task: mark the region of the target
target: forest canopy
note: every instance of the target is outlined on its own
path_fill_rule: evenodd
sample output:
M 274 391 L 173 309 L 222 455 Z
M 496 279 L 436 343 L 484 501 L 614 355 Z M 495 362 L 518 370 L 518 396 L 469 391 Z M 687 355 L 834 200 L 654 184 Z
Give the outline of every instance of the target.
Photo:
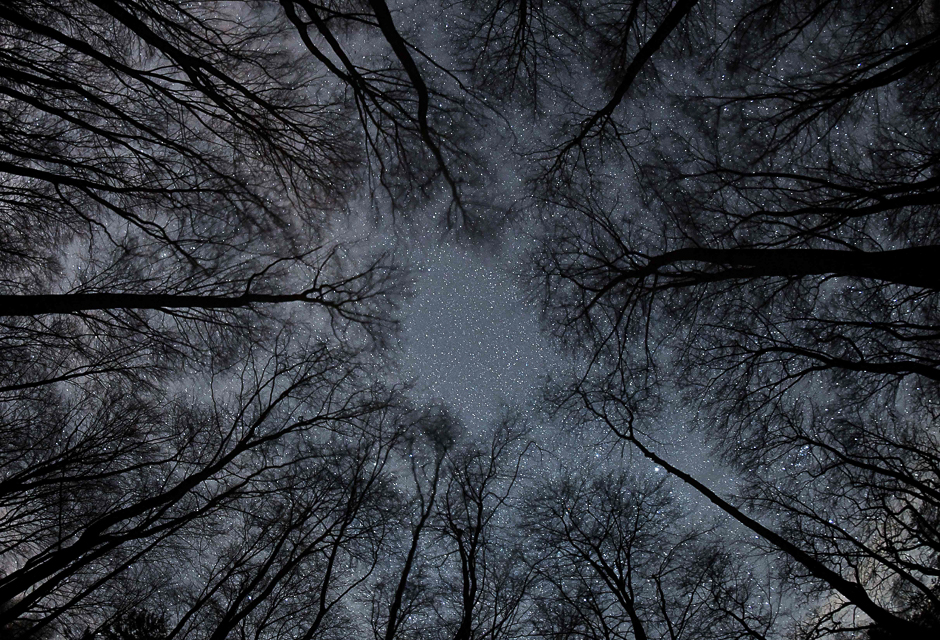
M 875 1 L 540 0 L 352 1 L 8 0 L 0 14 L 0 636 L 75 640 L 268 639 L 630 640 L 925 639 L 940 635 L 940 8 L 936 0 Z M 505 266 L 540 316 L 558 366 L 529 400 L 477 425 L 444 401 L 428 401 L 402 367 L 401 329 L 418 274 L 404 257 L 413 246 L 462 246 Z M 602 440 L 577 450 L 555 445 L 580 436 Z

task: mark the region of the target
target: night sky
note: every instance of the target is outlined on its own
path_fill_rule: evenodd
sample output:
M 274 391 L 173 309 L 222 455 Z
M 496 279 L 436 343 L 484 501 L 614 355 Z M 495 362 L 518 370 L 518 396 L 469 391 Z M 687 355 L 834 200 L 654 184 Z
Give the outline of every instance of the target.
M 41 0 L 11 3 L 0 33 L 0 639 L 109 640 L 383 638 L 387 640 L 741 640 L 919 640 L 940 631 L 940 477 L 938 308 L 940 244 L 940 20 L 936 2 L 581 2 L 308 2 L 197 4 Z
M 403 335 L 406 370 L 419 378 L 419 387 L 423 393 L 453 405 L 469 424 L 478 426 L 490 419 L 500 404 L 525 406 L 539 387 L 541 377 L 550 372 L 554 360 L 552 351 L 539 331 L 537 306 L 521 291 L 511 271 L 513 260 L 441 243 L 419 250 L 413 258 L 415 283 L 414 298 L 409 301 L 405 317 Z

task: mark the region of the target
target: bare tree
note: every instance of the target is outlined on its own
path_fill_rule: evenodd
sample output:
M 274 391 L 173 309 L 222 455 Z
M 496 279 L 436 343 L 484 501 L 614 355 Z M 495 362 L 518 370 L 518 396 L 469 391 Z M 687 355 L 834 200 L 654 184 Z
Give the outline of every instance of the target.
M 391 261 L 334 233 L 352 189 L 361 184 L 367 156 L 387 153 L 359 145 L 342 88 L 325 81 L 322 65 L 303 64 L 297 57 L 297 30 L 280 8 L 245 3 L 203 7 L 177 2 L 11 2 L 0 19 L 3 37 L 0 124 L 2 234 L 0 238 L 0 559 L 0 597 L 3 629 L 115 631 L 135 610 L 163 610 L 172 637 L 226 637 L 233 633 L 275 637 L 320 637 L 350 626 L 342 602 L 374 573 L 388 532 L 379 507 L 390 500 L 388 459 L 403 438 L 406 404 L 376 354 L 396 325 L 392 313 L 400 283 Z M 431 132 L 429 90 L 416 74 L 417 112 L 397 112 L 389 122 L 413 122 L 445 173 L 447 168 Z M 384 4 L 378 3 L 374 14 L 408 72 L 416 67 Z
M 587 157 L 560 189 L 544 192 L 546 230 L 537 270 L 550 329 L 587 363 L 561 400 L 584 411 L 587 419 L 603 421 L 647 455 L 660 462 L 792 560 L 784 585 L 799 586 L 824 606 L 806 634 L 852 633 L 869 623 L 887 635 L 925 634 L 926 620 L 910 602 L 934 611 L 937 558 L 934 493 L 936 486 L 937 289 L 932 266 L 936 252 L 936 80 L 927 70 L 936 54 L 937 23 L 930 3 L 773 4 L 756 2 L 740 5 L 697 33 L 702 67 L 649 90 L 675 114 L 667 129 L 642 115 L 650 97 L 638 98 L 628 121 L 653 133 L 640 147 L 627 132 L 616 136 L 629 155 Z M 674 394 L 699 410 L 698 419 L 719 454 L 741 473 L 746 491 L 725 498 L 655 452 L 648 424 Z
M 678 506 L 669 476 L 643 477 L 620 470 L 600 471 L 581 474 L 561 471 L 557 479 L 544 482 L 536 490 L 525 510 L 525 528 L 533 546 L 532 561 L 539 588 L 537 626 L 542 637 L 583 638 L 667 638 L 671 639 L 711 637 L 711 627 L 721 623 L 730 628 L 736 626 L 734 620 L 720 615 L 711 604 L 710 584 L 716 570 L 708 540 L 714 528 L 700 523 L 696 527 Z
M 516 416 L 506 416 L 493 430 L 485 442 L 468 442 L 454 452 L 447 465 L 448 476 L 437 512 L 437 528 L 446 563 L 442 565 L 442 587 L 436 612 L 439 618 L 437 635 L 458 640 L 490 638 L 494 640 L 525 636 L 525 599 L 531 579 L 513 535 L 513 508 L 514 489 L 521 478 L 521 468 L 529 447 L 525 427 Z
M 170 624 L 181 626 L 226 592 L 231 599 L 216 622 L 215 631 L 238 625 L 297 574 L 313 579 L 309 563 L 323 563 L 319 620 L 349 588 L 336 585 L 337 561 L 348 554 L 376 557 L 382 534 L 369 510 L 385 498 L 384 462 L 397 437 L 394 417 L 395 395 L 368 381 L 371 374 L 354 358 L 343 365 L 329 347 L 304 352 L 284 345 L 266 359 L 247 364 L 238 371 L 222 372 L 199 393 L 158 394 L 148 400 L 139 393 L 127 394 L 123 403 L 111 396 L 78 398 L 62 406 L 70 414 L 56 416 L 46 409 L 36 413 L 48 423 L 48 434 L 33 427 L 8 454 L 3 492 L 5 562 L 14 563 L 0 580 L 7 620 L 25 616 L 48 625 L 61 618 L 95 617 L 96 607 L 114 605 L 107 598 L 133 597 L 134 589 L 115 595 L 125 576 L 141 572 L 156 581 L 140 580 L 143 590 L 161 585 L 160 578 L 186 586 L 171 569 L 186 565 L 186 549 L 198 549 L 200 540 L 219 540 L 215 554 L 227 548 L 235 555 L 204 578 L 205 595 L 194 599 L 193 610 Z M 245 536 L 240 544 L 221 542 L 241 529 Z
M 415 619 L 429 619 L 433 613 L 435 594 L 432 553 L 435 519 L 441 487 L 447 481 L 445 463 L 455 444 L 457 436 L 457 422 L 444 407 L 434 407 L 428 412 L 420 413 L 412 429 L 406 436 L 404 449 L 406 472 L 397 478 L 396 487 L 399 492 L 406 492 L 406 499 L 388 502 L 386 511 L 402 511 L 402 516 L 396 520 L 395 528 L 402 532 L 392 537 L 401 549 L 397 554 L 392 550 L 380 570 L 382 574 L 373 586 L 370 603 L 373 633 L 376 639 L 417 638 L 430 631 L 426 626 L 414 623 Z
M 11 391 L 102 374 L 154 372 L 167 364 L 166 357 L 192 357 L 192 349 L 221 353 L 236 342 L 237 328 L 258 338 L 257 304 L 310 302 L 340 325 L 370 326 L 378 337 L 391 326 L 379 297 L 394 291 L 385 261 L 354 255 L 350 244 L 339 245 L 325 236 L 344 205 L 344 194 L 358 181 L 359 152 L 344 119 L 341 99 L 324 92 L 317 71 L 299 65 L 279 40 L 291 32 L 262 9 L 234 5 L 213 11 L 179 3 L 11 3 L 0 24 L 4 33 L 1 129 L 3 135 L 2 241 L 3 389 Z

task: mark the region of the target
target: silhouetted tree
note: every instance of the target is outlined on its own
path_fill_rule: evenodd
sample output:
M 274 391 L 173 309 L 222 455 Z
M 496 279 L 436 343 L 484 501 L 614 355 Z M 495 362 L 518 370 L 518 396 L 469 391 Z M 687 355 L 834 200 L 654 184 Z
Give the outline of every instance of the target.
M 671 638 L 711 638 L 711 627 L 719 622 L 736 627 L 734 619 L 720 615 L 710 604 L 709 580 L 714 576 L 712 559 L 706 556 L 712 526 L 698 522 L 694 526 L 678 506 L 668 476 L 644 477 L 623 471 L 599 469 L 582 474 L 561 470 L 557 479 L 546 481 L 536 488 L 523 513 L 525 531 L 531 544 L 531 561 L 538 585 L 536 624 L 540 637 L 561 638 Z
M 107 625 L 99 636 L 105 640 L 165 640 L 168 636 L 166 620 L 161 616 L 155 613 L 141 610 L 132 610 L 122 615 L 115 621 Z
M 446 564 L 442 564 L 440 602 L 436 608 L 439 629 L 434 635 L 454 640 L 495 639 L 520 637 L 525 635 L 523 604 L 532 578 L 524 564 L 512 524 L 514 488 L 521 479 L 521 469 L 529 448 L 527 430 L 519 417 L 509 415 L 496 425 L 486 439 L 470 440 L 454 451 L 447 461 L 447 476 L 437 510 L 437 529 Z
M 920 638 L 934 633 L 940 601 L 939 275 L 940 10 L 933 0 L 872 1 L 492 0 L 393 6 L 384 0 L 193 3 L 174 0 L 11 0 L 0 17 L 0 627 L 17 637 L 340 638 L 371 632 L 378 639 L 496 640 L 537 635 L 555 638 L 774 638 L 784 609 L 801 637 Z M 556 405 L 581 420 L 600 423 L 728 516 L 730 538 L 695 530 L 669 494 L 671 481 L 642 482 L 610 461 L 608 475 L 573 474 L 524 489 L 529 436 L 518 420 L 507 418 L 488 434 L 458 434 L 446 411 L 416 412 L 383 350 L 391 344 L 403 279 L 393 256 L 342 224 L 348 212 L 443 202 L 448 225 L 476 233 L 509 191 L 541 227 L 530 264 L 544 304 L 546 327 L 572 354 L 576 374 L 554 386 Z M 680 405 L 741 484 L 720 492 L 663 454 L 657 427 Z M 766 560 L 743 559 L 719 546 L 724 539 Z
M 248 363 L 237 371 L 217 372 L 211 384 L 193 393 L 114 396 L 77 398 L 66 415 L 37 414 L 47 423 L 32 423 L 32 430 L 9 452 L 2 492 L 5 563 L 12 564 L 0 580 L 0 589 L 11 604 L 4 613 L 5 620 L 25 616 L 49 624 L 61 617 L 96 616 L 96 609 L 156 588 L 163 592 L 197 590 L 173 626 L 208 618 L 214 626 L 200 632 L 207 635 L 236 624 L 280 594 L 271 610 L 301 605 L 282 596 L 286 588 L 319 595 L 317 608 L 304 601 L 302 610 L 320 621 L 349 590 L 350 574 L 335 567 L 351 554 L 368 567 L 369 556 L 374 564 L 384 531 L 376 508 L 386 499 L 385 460 L 400 435 L 393 413 L 398 402 L 395 392 L 369 380 L 372 375 L 361 361 L 340 359 L 328 346 L 311 352 L 295 342 L 260 362 Z M 302 588 L 291 583 L 301 576 L 308 581 Z M 219 560 L 200 574 L 203 561 Z M 179 567 L 192 567 L 193 575 L 179 573 Z M 222 606 L 217 619 L 206 611 Z
M 853 621 L 852 612 L 861 609 L 881 632 L 898 637 L 926 632 L 898 594 L 914 593 L 934 605 L 938 555 L 935 493 L 940 479 L 936 457 L 937 301 L 939 282 L 933 278 L 937 253 L 937 80 L 930 71 L 937 54 L 938 27 L 933 3 L 738 3 L 728 12 L 698 4 L 695 11 L 717 12 L 708 29 L 694 27 L 694 11 L 684 18 L 700 47 L 690 54 L 701 66 L 648 87 L 629 108 L 615 96 L 597 123 L 612 127 L 607 145 L 589 146 L 563 182 L 537 188 L 545 210 L 543 246 L 535 258 L 549 329 L 588 364 L 559 397 L 591 420 L 600 420 L 791 558 L 784 584 L 812 594 L 822 606 L 809 634 L 850 633 L 867 623 Z M 725 498 L 656 452 L 650 430 L 661 409 L 674 407 L 673 395 L 699 410 L 697 421 L 724 459 L 740 472 L 745 489 L 735 498 Z M 645 113 L 650 104 L 670 105 L 669 128 Z
M 399 475 L 396 484 L 397 491 L 405 494 L 404 499 L 389 501 L 385 508 L 390 519 L 397 510 L 402 512 L 393 528 L 401 530 L 388 547 L 400 546 L 400 551 L 388 554 L 379 570 L 380 576 L 373 585 L 370 604 L 374 638 L 388 640 L 423 636 L 431 630 L 411 621 L 417 618 L 430 619 L 434 607 L 435 589 L 432 583 L 433 570 L 428 555 L 431 551 L 441 486 L 446 480 L 445 461 L 454 448 L 458 433 L 456 420 L 442 407 L 435 407 L 428 413 L 422 413 L 406 437 L 404 451 L 409 472 Z
M 384 534 L 374 508 L 387 497 L 385 460 L 401 435 L 402 398 L 374 356 L 396 324 L 390 314 L 398 288 L 390 263 L 334 236 L 351 188 L 361 183 L 364 159 L 340 92 L 327 90 L 317 69 L 299 63 L 286 40 L 297 36 L 279 9 L 247 4 L 204 7 L 175 2 L 90 2 L 8 2 L 0 19 L 4 45 L 0 58 L 1 181 L 0 284 L 0 585 L 3 627 L 28 625 L 31 633 L 101 624 L 141 607 L 163 610 L 172 633 L 222 637 L 234 629 L 270 630 L 301 608 L 294 630 L 312 636 L 377 558 Z M 290 588 L 311 591 L 310 602 L 283 598 Z M 199 547 L 218 564 L 207 568 L 193 559 Z M 340 571 L 337 564 L 361 562 L 362 575 Z M 170 601 L 168 593 L 195 594 L 189 602 Z

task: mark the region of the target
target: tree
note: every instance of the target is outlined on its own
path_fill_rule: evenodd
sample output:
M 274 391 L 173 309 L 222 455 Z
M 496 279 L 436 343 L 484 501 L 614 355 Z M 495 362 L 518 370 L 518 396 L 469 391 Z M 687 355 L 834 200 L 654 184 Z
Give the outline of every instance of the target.
M 154 613 L 140 610 L 133 610 L 128 612 L 107 627 L 102 636 L 106 640 L 162 640 L 167 637 L 166 621 L 160 616 Z
M 464 164 L 470 159 L 453 134 L 461 129 L 457 114 L 467 109 L 467 100 L 456 76 L 439 65 L 415 43 L 401 32 L 385 0 L 321 4 L 305 0 L 282 0 L 280 4 L 288 21 L 296 30 L 306 50 L 336 79 L 345 85 L 352 94 L 355 109 L 362 127 L 370 160 L 377 164 L 377 177 L 396 206 L 398 200 L 414 199 L 414 190 L 428 191 L 438 175 L 445 183 L 452 201 L 447 214 L 447 223 L 472 226 L 474 222 L 461 196 L 463 186 L 451 164 L 459 153 Z M 379 42 L 389 54 L 363 64 L 357 41 L 349 35 L 363 36 L 370 47 Z M 439 82 L 430 83 L 419 65 L 423 58 L 432 74 L 441 77 Z M 446 90 L 446 84 L 457 84 L 461 91 Z
M 386 331 L 388 318 L 378 297 L 394 292 L 387 265 L 378 259 L 356 266 L 349 246 L 324 239 L 343 203 L 342 194 L 356 183 L 357 150 L 341 114 L 341 100 L 324 95 L 312 102 L 308 94 L 319 87 L 317 74 L 299 66 L 277 42 L 284 28 L 261 14 L 204 10 L 176 3 L 11 3 L 3 19 L 4 38 L 2 130 L 4 134 L 3 239 L 3 389 L 16 391 L 51 382 L 86 379 L 96 373 L 133 375 L 136 382 L 196 350 L 222 355 L 237 335 L 258 337 L 256 315 L 256 305 L 297 301 L 315 304 L 334 322 Z
M 171 1 L 156 2 L 9 2 L 0 21 L 3 37 L 0 119 L 3 223 L 0 238 L 0 534 L 2 626 L 38 633 L 86 628 L 105 630 L 123 615 L 142 607 L 165 611 L 173 635 L 223 636 L 235 628 L 273 635 L 320 633 L 328 615 L 340 620 L 341 600 L 370 573 L 384 540 L 376 505 L 387 498 L 385 462 L 401 436 L 402 394 L 375 356 L 396 324 L 391 316 L 399 286 L 388 260 L 333 236 L 349 190 L 360 182 L 363 161 L 340 94 L 326 90 L 318 70 L 300 65 L 283 39 L 296 33 L 281 14 L 246 5 L 199 7 Z M 291 588 L 311 589 L 315 603 L 282 597 Z M 354 576 L 336 567 L 360 561 L 364 573 Z M 207 569 L 206 575 L 180 574 L 180 567 Z
M 397 439 L 395 392 L 369 382 L 369 372 L 355 359 L 343 365 L 327 347 L 311 352 L 284 345 L 266 361 L 249 363 L 233 377 L 218 375 L 211 388 L 189 397 L 162 394 L 145 404 L 141 394 L 129 394 L 132 407 L 108 397 L 80 399 L 62 423 L 50 422 L 47 447 L 15 447 L 20 459 L 7 460 L 3 496 L 6 559 L 21 557 L 20 564 L 0 579 L 7 620 L 25 616 L 49 625 L 61 617 L 77 619 L 130 598 L 148 598 L 148 590 L 198 592 L 171 623 L 179 629 L 208 615 L 213 627 L 201 627 L 201 633 L 223 633 L 278 594 L 274 614 L 293 603 L 282 594 L 299 575 L 315 583 L 303 592 L 320 594 L 318 609 L 302 604 L 315 626 L 349 590 L 347 571 L 335 578 L 335 565 L 348 554 L 375 562 L 383 535 L 377 508 L 386 497 L 384 464 Z M 220 557 L 203 578 L 179 575 L 180 566 L 198 567 L 213 557 Z M 206 612 L 222 606 L 217 619 Z M 218 543 L 199 551 L 214 536 Z M 63 439 L 62 424 L 72 431 Z M 170 402 L 164 410 L 153 402 Z M 307 619 L 294 616 L 296 625 Z
M 643 477 L 625 470 L 597 469 L 584 474 L 561 470 L 556 479 L 542 482 L 528 500 L 523 525 L 534 550 L 530 561 L 537 576 L 535 625 L 540 638 L 671 638 L 715 638 L 721 629 L 732 637 L 763 632 L 769 635 L 774 619 L 769 605 L 743 591 L 755 581 L 732 576 L 729 565 L 719 547 L 726 543 L 714 535 L 716 527 L 695 521 L 680 508 L 670 478 L 661 474 Z M 736 586 L 745 617 L 723 604 Z
M 194 584 L 184 592 L 189 608 L 180 618 L 175 630 L 193 636 L 225 638 L 234 634 L 310 638 L 334 635 L 351 625 L 351 614 L 345 611 L 346 602 L 357 588 L 368 580 L 382 559 L 390 529 L 384 511 L 393 489 L 386 469 L 402 431 L 394 423 L 382 425 L 382 417 L 357 437 L 352 433 L 317 442 L 310 438 L 299 447 L 299 459 L 290 466 L 289 476 L 280 470 L 266 478 L 267 489 L 246 505 L 243 522 L 233 521 L 237 531 L 223 546 L 193 559 L 195 565 L 205 567 L 206 581 Z M 381 433 L 376 427 L 395 429 L 396 433 Z
M 917 637 L 933 633 L 940 604 L 940 467 L 937 422 L 939 188 L 938 15 L 935 1 L 584 1 L 494 0 L 393 7 L 384 0 L 256 3 L 12 0 L 0 22 L 0 630 L 21 635 L 162 635 L 177 638 L 330 638 L 362 635 L 487 640 L 526 636 L 768 638 L 786 601 L 800 636 Z M 531 255 L 549 329 L 572 354 L 575 374 L 557 386 L 557 406 L 601 425 L 720 509 L 769 560 L 749 573 L 688 526 L 661 484 L 638 482 L 617 466 L 609 477 L 575 476 L 545 486 L 520 510 L 530 437 L 515 418 L 505 419 L 484 440 L 458 432 L 445 411 L 417 412 L 388 357 L 404 280 L 395 258 L 342 224 L 369 207 L 400 212 L 441 201 L 448 226 L 477 234 L 519 176 L 529 185 L 512 211 L 536 211 L 540 248 Z M 741 481 L 740 489 L 720 492 L 669 459 L 657 430 L 679 405 Z
M 400 476 L 396 484 L 399 491 L 410 490 L 407 500 L 385 506 L 388 511 L 401 509 L 404 514 L 397 526 L 401 528 L 400 546 L 404 552 L 385 562 L 384 573 L 374 584 L 370 603 L 373 635 L 378 639 L 392 640 L 396 638 L 419 637 L 422 629 L 408 623 L 411 618 L 417 616 L 428 617 L 433 607 L 434 594 L 429 575 L 432 571 L 423 553 L 433 533 L 439 491 L 446 472 L 443 465 L 454 446 L 457 434 L 457 423 L 444 407 L 434 407 L 428 416 L 423 414 L 406 440 L 406 451 L 410 469 L 410 483 Z
M 437 511 L 437 527 L 441 550 L 447 561 L 441 565 L 441 591 L 437 596 L 440 602 L 435 608 L 439 636 L 457 640 L 472 640 L 476 638 L 504 639 L 524 636 L 524 602 L 531 579 L 522 561 L 520 549 L 515 543 L 511 526 L 513 489 L 521 477 L 521 469 L 529 447 L 526 428 L 519 417 L 507 414 L 483 442 L 468 441 L 448 461 L 448 475 Z
M 585 419 L 604 422 L 649 457 L 660 462 L 791 559 L 786 585 L 800 585 L 821 603 L 834 602 L 806 633 L 851 632 L 868 624 L 891 636 L 927 634 L 924 621 L 905 601 L 915 594 L 934 607 L 937 564 L 935 491 L 939 483 L 936 456 L 937 283 L 931 278 L 937 242 L 936 209 L 936 79 L 928 70 L 936 55 L 937 23 L 928 3 L 775 4 L 755 2 L 736 7 L 696 34 L 698 69 L 636 95 L 630 111 L 614 96 L 602 119 L 613 133 L 606 144 L 588 148 L 562 188 L 539 190 L 546 213 L 542 249 L 536 257 L 547 322 L 558 338 L 588 363 L 560 398 L 584 411 Z M 699 410 L 698 421 L 719 452 L 740 472 L 746 490 L 736 499 L 723 497 L 655 451 L 649 427 L 674 393 Z M 643 114 L 651 101 L 673 105 L 669 131 Z M 858 609 L 870 620 L 853 621 Z

